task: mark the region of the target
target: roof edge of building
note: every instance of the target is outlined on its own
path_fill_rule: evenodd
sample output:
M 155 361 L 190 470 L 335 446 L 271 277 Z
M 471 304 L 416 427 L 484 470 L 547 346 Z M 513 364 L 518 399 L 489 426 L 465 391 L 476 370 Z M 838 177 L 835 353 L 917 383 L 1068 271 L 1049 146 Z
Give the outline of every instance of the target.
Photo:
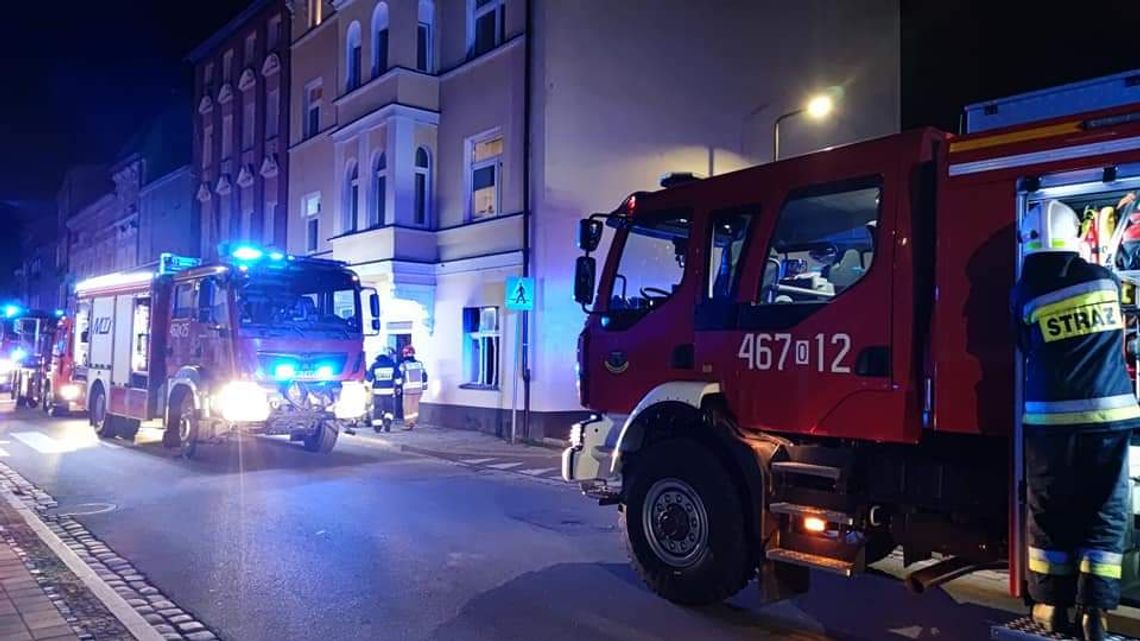
M 273 4 L 276 0 L 254 0 L 244 10 L 229 21 L 191 51 L 185 58 L 188 62 L 196 63 L 203 59 L 219 45 L 236 32 L 243 25 L 264 9 Z

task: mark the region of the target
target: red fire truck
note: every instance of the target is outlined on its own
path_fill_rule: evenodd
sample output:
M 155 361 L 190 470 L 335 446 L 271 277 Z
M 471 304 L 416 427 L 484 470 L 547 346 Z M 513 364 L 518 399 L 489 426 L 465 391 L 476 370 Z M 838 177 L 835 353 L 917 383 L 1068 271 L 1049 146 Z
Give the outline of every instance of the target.
M 43 378 L 41 407 L 45 413 L 54 416 L 63 415 L 86 410 L 86 391 L 85 370 L 75 367 L 74 324 L 70 317 L 62 317 L 56 329 L 48 362 L 42 373 Z
M 16 339 L 19 358 L 13 357 L 12 384 L 11 395 L 18 407 L 36 407 L 44 398 L 46 375 L 51 363 L 51 354 L 63 310 L 52 313 L 27 310 L 13 318 Z
M 578 342 L 580 401 L 595 417 L 573 427 L 562 473 L 604 504 L 617 504 L 632 563 L 651 589 L 670 600 L 693 604 L 720 601 L 758 575 L 765 598 L 774 599 L 807 590 L 810 568 L 852 576 L 901 547 L 904 565 L 935 558 L 907 578 L 913 588 L 929 587 L 979 568 L 1009 567 L 1011 595 L 1021 595 L 1023 583 L 1023 496 L 1018 358 L 1009 310 L 1009 293 L 1020 263 L 1015 228 L 1024 210 L 1055 198 L 1084 214 L 1113 248 L 1132 221 L 1126 195 L 1140 188 L 1140 103 L 972 135 L 955 136 L 931 129 L 908 132 L 627 197 L 615 211 L 589 216 L 579 225 L 575 297 L 590 314 Z M 1129 357 L 1135 361 L 1137 267 L 1124 266 L 1107 251 L 1098 253 L 1123 279 Z M 1130 543 L 1125 568 L 1126 600 L 1138 597 L 1135 543 Z M 598 279 L 594 256 L 605 239 L 609 247 Z
M 364 384 L 363 330 L 378 331 L 378 300 L 373 290 L 362 289 L 357 276 L 340 262 L 287 255 L 241 245 L 224 254 L 225 260 L 209 264 L 165 254 L 157 267 L 96 277 L 77 284 L 74 335 L 75 379 L 84 381 L 89 419 L 100 436 L 133 438 L 143 420 L 159 419 L 164 427 L 164 444 L 193 457 L 198 443 L 241 431 L 288 436 L 313 452 L 330 452 L 344 424 L 362 420 L 367 413 L 368 391 Z

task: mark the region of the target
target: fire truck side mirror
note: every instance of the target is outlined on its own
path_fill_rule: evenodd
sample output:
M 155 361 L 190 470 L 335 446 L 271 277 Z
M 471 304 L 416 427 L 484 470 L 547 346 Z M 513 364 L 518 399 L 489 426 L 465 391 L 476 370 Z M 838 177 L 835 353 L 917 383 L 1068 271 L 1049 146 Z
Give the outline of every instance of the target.
M 574 293 L 575 301 L 584 306 L 593 303 L 595 291 L 596 271 L 596 262 L 594 258 L 589 256 L 579 256 L 576 261 L 576 265 L 574 283 Z
M 583 219 L 579 221 L 577 245 L 582 251 L 591 252 L 597 249 L 600 243 L 604 229 L 602 221 L 595 219 Z

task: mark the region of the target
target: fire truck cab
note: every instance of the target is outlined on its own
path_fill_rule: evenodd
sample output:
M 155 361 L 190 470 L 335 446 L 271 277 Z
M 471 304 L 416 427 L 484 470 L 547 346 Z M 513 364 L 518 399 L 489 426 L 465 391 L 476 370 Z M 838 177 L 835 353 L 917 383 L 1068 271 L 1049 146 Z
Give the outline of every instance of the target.
M 8 369 L 11 397 L 18 407 L 34 407 L 42 398 L 41 386 L 42 380 L 41 374 L 50 358 L 50 351 L 58 320 L 62 312 L 55 313 L 25 309 L 18 306 L 13 306 L 5 309 L 4 318 L 0 323 L 2 334 L 0 352 L 7 355 L 7 362 L 0 364 L 0 371 Z
M 613 212 L 591 215 L 579 226 L 575 297 L 590 314 L 578 342 L 580 400 L 595 416 L 572 427 L 571 445 L 563 454 L 563 476 L 606 504 L 616 504 L 633 564 L 651 589 L 674 602 L 693 604 L 722 601 L 757 575 L 766 600 L 806 591 L 811 568 L 851 576 L 900 548 L 904 565 L 938 558 L 907 577 L 920 590 L 981 568 L 1009 568 L 1011 595 L 1023 592 L 1023 498 L 1021 486 L 1020 369 L 1008 299 L 1020 262 L 1015 230 L 1025 208 L 1055 197 L 1086 213 L 1090 257 L 1114 268 L 1123 281 L 1130 361 L 1135 361 L 1137 269 L 1122 263 L 1121 237 L 1133 209 L 1120 203 L 1140 186 L 1140 104 L 964 136 L 928 129 L 912 131 L 627 197 Z M 1126 600 L 1137 597 L 1136 546 L 1130 543 L 1125 565 Z
M 380 321 L 376 292 L 361 287 L 357 276 L 340 262 L 291 256 L 241 245 L 216 263 L 199 265 L 198 261 L 165 254 L 156 268 L 96 277 L 79 283 L 73 336 L 75 380 L 84 381 L 89 419 L 100 436 L 133 438 L 143 420 L 160 419 L 164 428 L 164 444 L 193 457 L 198 443 L 240 431 L 284 435 L 315 452 L 331 452 L 343 424 L 364 419 L 367 409 L 362 342 L 365 331 L 376 332 Z

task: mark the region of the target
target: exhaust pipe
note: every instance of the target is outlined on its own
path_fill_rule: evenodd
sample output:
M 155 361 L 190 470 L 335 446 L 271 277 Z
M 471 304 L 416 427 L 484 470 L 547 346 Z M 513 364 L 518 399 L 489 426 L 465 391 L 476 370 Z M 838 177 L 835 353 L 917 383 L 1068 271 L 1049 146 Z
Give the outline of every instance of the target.
M 978 571 L 994 569 L 1001 569 L 1006 567 L 1006 562 L 994 560 L 982 562 L 974 562 L 961 557 L 951 557 L 913 572 L 907 575 L 904 580 L 908 588 L 916 594 L 920 594 L 928 590 L 965 575 Z

